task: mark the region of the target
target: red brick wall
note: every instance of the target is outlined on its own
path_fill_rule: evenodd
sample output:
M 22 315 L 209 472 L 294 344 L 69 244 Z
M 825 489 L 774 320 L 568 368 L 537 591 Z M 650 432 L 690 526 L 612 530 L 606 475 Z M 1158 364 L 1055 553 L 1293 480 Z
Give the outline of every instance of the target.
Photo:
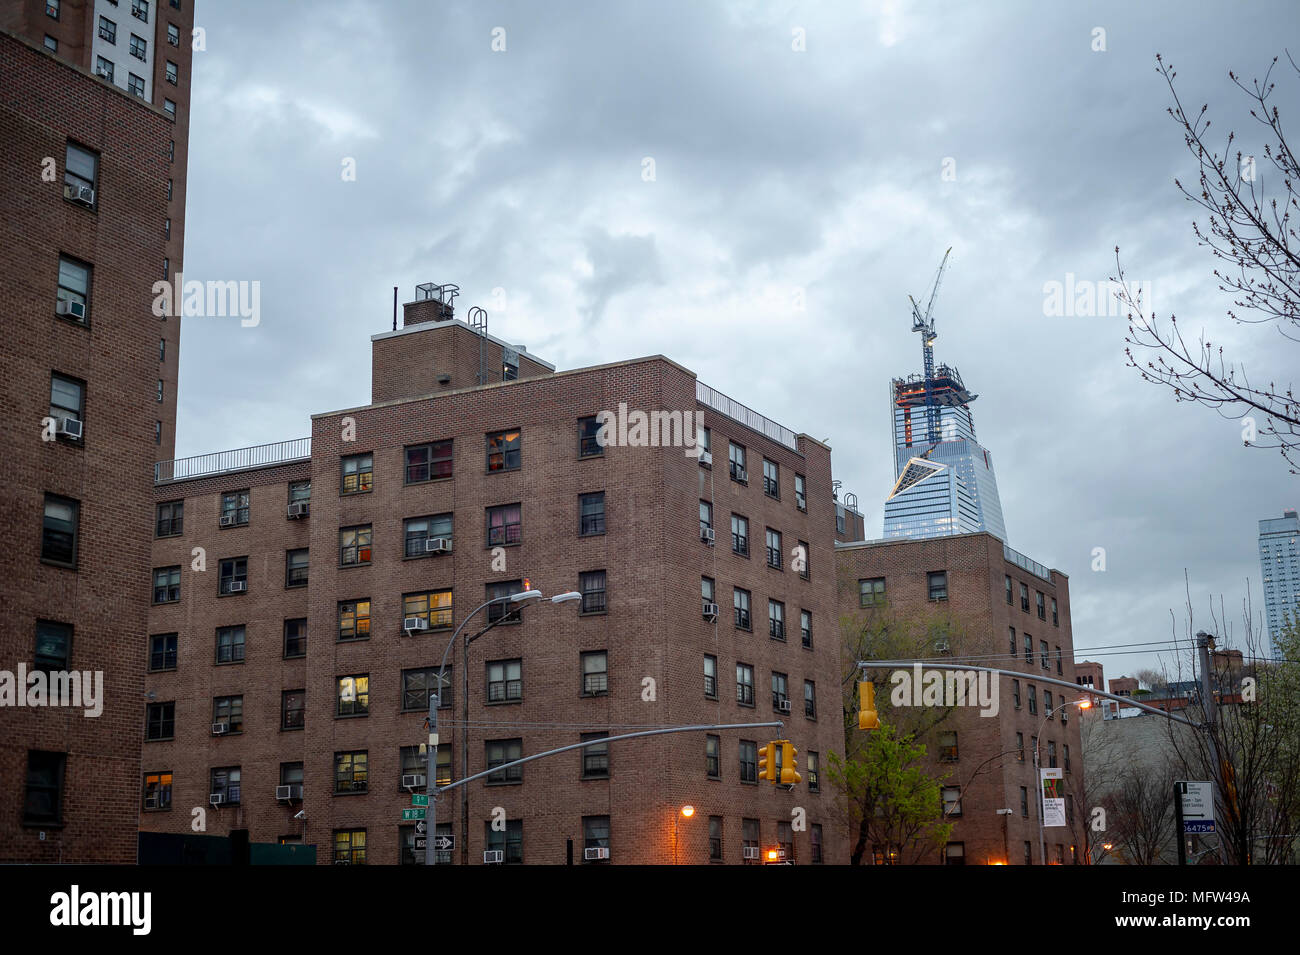
M 480 337 L 458 321 L 437 324 L 415 323 L 407 326 L 413 331 L 396 334 L 389 333 L 372 337 L 372 402 L 377 403 L 419 397 L 476 387 L 480 363 Z M 502 382 L 502 346 L 488 338 L 487 343 L 487 383 Z M 552 374 L 552 369 L 530 358 L 521 352 L 519 356 L 519 379 Z M 445 374 L 449 379 L 445 384 L 439 380 Z

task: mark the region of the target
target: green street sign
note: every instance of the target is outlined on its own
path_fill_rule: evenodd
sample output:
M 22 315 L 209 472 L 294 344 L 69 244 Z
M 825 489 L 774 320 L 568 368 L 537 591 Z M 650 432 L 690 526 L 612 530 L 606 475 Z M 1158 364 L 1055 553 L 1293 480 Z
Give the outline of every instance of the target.
M 423 807 L 427 807 L 429 799 L 428 795 L 418 794 L 411 794 L 411 802 L 412 806 Z
M 422 807 L 420 808 L 402 809 L 402 821 L 422 820 L 426 819 L 426 809 Z

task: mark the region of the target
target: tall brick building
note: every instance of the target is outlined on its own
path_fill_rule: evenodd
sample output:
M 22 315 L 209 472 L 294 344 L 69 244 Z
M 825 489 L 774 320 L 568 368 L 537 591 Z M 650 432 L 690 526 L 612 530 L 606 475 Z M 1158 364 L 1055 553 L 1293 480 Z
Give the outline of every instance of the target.
M 0 397 L 6 409 L 0 438 L 11 481 L 0 508 L 9 543 L 0 559 L 0 599 L 8 624 L 0 635 L 0 665 L 26 703 L 29 685 L 20 672 L 102 674 L 102 713 L 85 717 L 85 707 L 18 706 L 16 696 L 0 707 L 0 777 L 10 782 L 0 796 L 0 861 L 131 863 L 136 859 L 144 635 L 147 631 L 153 461 L 173 454 L 178 320 L 153 316 L 151 285 L 181 264 L 192 19 L 191 2 L 122 3 L 25 0 L 0 9 L 0 217 L 6 260 L 0 287 L 7 328 L 0 369 Z M 122 83 L 96 72 L 97 60 L 113 56 L 120 64 Z M 119 31 L 110 45 L 102 19 L 111 15 Z
M 977 708 L 959 707 L 922 739 L 927 749 L 927 771 L 936 777 L 948 773 L 943 796 L 954 828 L 948 847 L 929 861 L 962 864 L 1041 864 L 1033 753 L 1035 738 L 1039 739 L 1041 766 L 1064 769 L 1069 827 L 1052 827 L 1044 831 L 1048 864 L 1088 861 L 1081 836 L 1086 807 L 1074 804 L 1082 791 L 1083 770 L 1077 707 L 1056 708 L 1083 695 L 1041 681 L 1041 677 L 1076 682 L 1067 577 L 1014 551 L 989 533 L 976 533 L 917 540 L 839 544 L 840 611 L 849 626 L 869 626 L 874 615 L 889 614 L 914 621 L 940 614 L 951 618 L 953 641 L 924 649 L 938 659 L 1016 670 L 1024 677 L 1001 679 L 997 716 L 982 716 Z M 888 846 L 868 846 L 862 861 L 891 862 Z M 888 686 L 888 673 L 875 673 Z
M 187 833 L 195 807 L 205 807 L 209 834 L 247 829 L 252 842 L 315 843 L 319 862 L 416 862 L 414 824 L 400 822 L 412 776 L 422 776 L 428 694 L 453 627 L 487 598 L 532 586 L 548 595 L 581 591 L 581 602 L 525 605 L 515 619 L 498 608 L 479 614 L 463 633 L 492 629 L 453 653 L 440 718 L 439 782 L 583 739 L 663 725 L 784 721 L 785 728 L 662 736 L 563 754 L 455 792 L 438 805 L 439 831 L 456 839 L 440 862 L 479 864 L 499 850 L 502 861 L 559 864 L 607 848 L 609 863 L 743 863 L 778 845 L 797 863 L 846 862 L 845 836 L 833 819 L 823 756 L 842 742 L 834 548 L 836 525 L 829 447 L 782 427 L 699 382 L 691 371 L 661 356 L 563 371 L 454 317 L 451 287 L 422 286 L 400 329 L 373 336 L 372 404 L 313 416 L 311 439 L 162 464 L 153 496 L 157 514 L 143 765 L 139 786 L 144 831 Z M 637 444 L 634 412 L 678 414 L 691 435 L 701 414 L 709 452 L 699 457 L 669 439 Z M 795 742 L 803 782 L 791 792 L 756 782 L 757 746 L 780 737 Z M 597 417 L 603 410 L 633 421 L 625 440 L 598 441 Z

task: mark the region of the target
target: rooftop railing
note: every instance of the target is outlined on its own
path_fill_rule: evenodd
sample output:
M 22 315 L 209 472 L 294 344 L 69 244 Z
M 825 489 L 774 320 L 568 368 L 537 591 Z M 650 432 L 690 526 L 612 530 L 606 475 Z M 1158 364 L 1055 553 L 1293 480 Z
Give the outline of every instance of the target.
M 311 458 L 311 438 L 307 437 L 297 439 L 159 462 L 155 464 L 154 481 L 156 485 L 243 470 L 271 466 Z
M 797 438 L 795 433 L 710 387 L 697 379 L 696 386 L 697 400 L 740 423 L 793 450 L 798 451 Z
M 1014 550 L 1004 543 L 1003 549 L 1005 559 L 1015 564 L 1024 570 L 1052 583 L 1051 571 L 1045 566 Z

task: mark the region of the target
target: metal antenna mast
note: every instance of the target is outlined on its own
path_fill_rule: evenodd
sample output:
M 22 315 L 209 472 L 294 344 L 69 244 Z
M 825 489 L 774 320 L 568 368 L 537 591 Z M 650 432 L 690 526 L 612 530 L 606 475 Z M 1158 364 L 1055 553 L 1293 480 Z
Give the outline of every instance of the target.
M 909 295 L 912 306 L 912 331 L 922 333 L 926 415 L 927 427 L 927 441 L 933 445 L 939 441 L 937 410 L 933 397 L 934 365 L 933 344 L 937 337 L 935 329 L 935 320 L 932 310 L 951 249 L 949 246 L 940 264 L 924 314 L 923 316 L 915 299 Z

